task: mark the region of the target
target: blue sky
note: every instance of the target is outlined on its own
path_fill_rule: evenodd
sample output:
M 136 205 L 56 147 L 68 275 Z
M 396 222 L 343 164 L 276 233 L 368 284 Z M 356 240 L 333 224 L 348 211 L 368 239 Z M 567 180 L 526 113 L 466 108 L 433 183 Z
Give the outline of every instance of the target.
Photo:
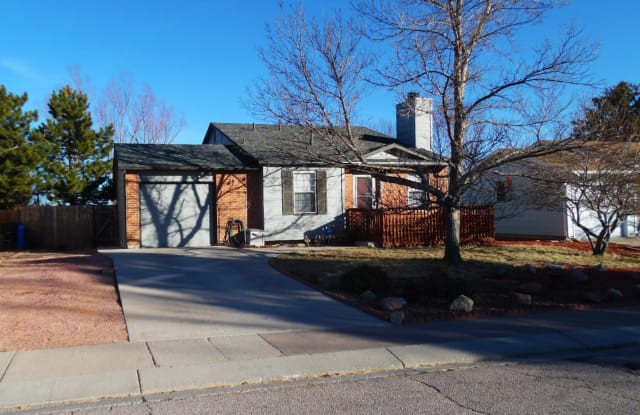
M 237 122 L 256 122 L 240 102 L 247 89 L 261 74 L 263 69 L 255 50 L 264 43 L 265 28 L 278 14 L 278 0 L 221 1 L 217 0 L 158 0 L 154 1 L 130 0 L 89 1 L 73 0 L 0 0 L 0 8 L 3 18 L 0 27 L 0 83 L 13 93 L 29 92 L 29 108 L 39 109 L 41 120 L 45 118 L 46 102 L 52 91 L 70 82 L 69 67 L 78 66 L 95 91 L 99 91 L 112 79 L 125 73 L 131 75 L 139 86 L 146 82 L 178 112 L 184 114 L 187 123 L 176 143 L 200 143 L 210 121 Z M 640 15 L 640 3 L 635 0 L 574 0 L 571 4 L 550 14 L 543 25 L 527 32 L 534 36 L 556 31 L 559 26 L 573 21 L 583 29 L 585 37 L 599 44 L 599 55 L 591 67 L 592 77 L 606 87 L 623 80 L 640 84 L 640 25 L 637 20 Z M 394 120 L 395 93 L 381 91 L 367 99 L 360 109 L 359 119 L 368 121 L 373 125 Z M 348 10 L 348 0 L 308 1 L 304 4 L 310 15 L 328 13 L 338 7 Z

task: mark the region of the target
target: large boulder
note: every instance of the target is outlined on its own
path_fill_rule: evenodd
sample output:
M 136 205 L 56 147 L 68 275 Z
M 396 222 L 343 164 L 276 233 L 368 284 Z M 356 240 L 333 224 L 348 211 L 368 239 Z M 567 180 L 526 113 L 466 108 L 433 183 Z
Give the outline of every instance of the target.
M 532 296 L 529 294 L 522 293 L 516 292 L 512 292 L 511 295 L 512 301 L 513 299 L 514 304 L 519 305 L 531 305 L 532 303 Z
M 621 291 L 615 288 L 609 288 L 605 293 L 605 298 L 609 301 L 615 300 L 623 298 L 623 295 Z
M 464 295 L 460 295 L 451 303 L 450 307 L 450 311 L 458 311 L 471 312 L 473 309 L 474 301 L 470 298 Z
M 380 300 L 380 305 L 382 309 L 389 311 L 397 311 L 402 309 L 407 303 L 406 299 L 399 297 L 385 297 Z
M 366 290 L 360 294 L 360 300 L 368 304 L 374 303 L 377 299 L 377 298 L 376 294 L 372 291 L 370 290 Z

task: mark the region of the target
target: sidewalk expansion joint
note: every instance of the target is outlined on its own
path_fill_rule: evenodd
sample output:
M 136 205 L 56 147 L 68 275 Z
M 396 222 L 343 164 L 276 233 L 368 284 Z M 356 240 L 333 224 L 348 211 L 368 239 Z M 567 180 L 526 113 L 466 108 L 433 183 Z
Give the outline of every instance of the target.
M 274 344 L 266 339 L 262 334 L 258 333 L 257 336 L 259 337 L 268 344 L 275 349 L 283 356 L 287 356 L 287 354 L 286 354 Z
M 149 344 L 149 342 L 145 342 L 145 345 L 148 352 L 151 358 L 154 367 L 159 367 L 159 366 L 156 361 L 155 356 L 154 356 Z
M 140 370 L 138 369 L 136 369 L 136 373 L 138 386 L 138 392 L 142 400 L 145 401 L 146 399 L 142 391 L 141 377 Z
M 11 352 L 11 355 L 5 369 L 4 370 L 0 375 L 0 381 L 1 383 L 4 379 L 13 361 L 15 356 L 16 356 L 17 352 L 13 351 L 15 352 Z
M 389 347 L 386 347 L 385 350 L 392 355 L 395 359 L 399 361 L 402 366 L 403 369 L 407 369 L 407 368 L 404 362 L 395 354 L 393 352 Z
M 226 361 L 230 361 L 232 360 L 228 354 L 226 353 L 213 342 L 213 337 L 207 337 L 206 339 L 209 344 L 223 356 Z

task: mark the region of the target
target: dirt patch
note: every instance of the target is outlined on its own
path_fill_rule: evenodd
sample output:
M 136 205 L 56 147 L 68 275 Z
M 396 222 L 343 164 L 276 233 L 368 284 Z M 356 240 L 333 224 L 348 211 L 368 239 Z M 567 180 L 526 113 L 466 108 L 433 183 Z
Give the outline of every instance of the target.
M 113 264 L 109 258 L 93 253 L 59 253 L 29 252 L 7 253 L 0 253 L 0 334 L 0 351 L 16 351 L 119 342 L 126 342 L 128 338 L 124 317 L 118 298 L 113 273 Z
M 343 254 L 331 252 L 324 257 L 322 252 L 285 256 L 273 259 L 271 263 L 278 270 L 343 302 L 350 304 L 385 320 L 390 320 L 392 314 L 381 306 L 381 297 L 402 297 L 408 302 L 402 309 L 405 324 L 447 319 L 471 318 L 554 310 L 640 305 L 640 267 L 630 267 L 640 256 L 640 250 L 622 245 L 613 245 L 606 259 L 607 265 L 597 265 L 599 260 L 584 252 L 590 252 L 589 243 L 532 241 L 534 242 L 497 242 L 493 248 L 489 246 L 466 250 L 467 256 L 474 258 L 454 268 L 432 258 L 440 252 L 430 249 L 371 251 L 346 250 Z M 365 264 L 371 264 L 384 270 L 389 276 L 389 284 L 381 284 L 378 276 L 373 281 L 371 269 L 365 269 L 358 281 L 345 284 L 344 277 Z M 473 313 L 449 311 L 452 300 L 463 293 L 474 300 Z M 389 287 L 372 291 L 378 296 L 374 299 L 359 292 L 366 284 Z M 517 257 L 521 260 L 493 261 L 499 257 Z M 532 263 L 520 261 L 527 256 Z M 349 287 L 358 286 L 357 292 Z M 545 256 L 554 260 L 545 261 Z

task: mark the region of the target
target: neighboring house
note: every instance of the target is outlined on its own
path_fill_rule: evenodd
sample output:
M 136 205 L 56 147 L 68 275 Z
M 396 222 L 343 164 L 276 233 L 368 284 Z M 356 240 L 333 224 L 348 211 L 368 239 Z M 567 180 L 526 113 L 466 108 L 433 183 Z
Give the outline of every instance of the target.
M 118 144 L 115 148 L 114 161 L 121 247 L 197 247 L 218 244 L 224 241 L 227 224 L 230 219 L 240 219 L 246 228 L 257 229 L 265 242 L 292 241 L 338 234 L 344 227 L 345 209 L 418 206 L 428 201 L 423 193 L 403 186 L 377 180 L 356 170 L 341 167 L 340 161 L 349 154 L 332 138 L 299 126 L 250 124 L 211 123 L 201 145 Z M 360 138 L 361 152 L 368 164 L 389 167 L 419 166 L 445 185 L 443 177 L 446 167 L 441 157 L 432 152 L 432 115 L 430 111 L 408 111 L 405 102 L 397 107 L 398 140 L 361 126 L 353 129 Z M 412 95 L 409 99 L 430 110 L 432 101 Z
M 537 239 L 544 240 L 587 239 L 584 231 L 577 226 L 572 218 L 578 215 L 575 207 L 576 193 L 581 191 L 562 178 L 563 174 L 556 174 L 561 171 L 585 174 L 583 169 L 589 169 L 589 164 L 580 158 L 585 155 L 575 152 L 560 152 L 525 161 L 512 163 L 501 167 L 494 174 L 486 175 L 473 192 L 467 195 L 468 199 L 482 200 L 478 203 L 496 203 L 496 237 L 504 239 Z M 614 231 L 612 236 L 630 236 L 638 232 L 638 219 L 636 215 L 629 215 Z M 595 211 L 582 206 L 579 214 L 580 222 L 593 230 L 601 229 Z

